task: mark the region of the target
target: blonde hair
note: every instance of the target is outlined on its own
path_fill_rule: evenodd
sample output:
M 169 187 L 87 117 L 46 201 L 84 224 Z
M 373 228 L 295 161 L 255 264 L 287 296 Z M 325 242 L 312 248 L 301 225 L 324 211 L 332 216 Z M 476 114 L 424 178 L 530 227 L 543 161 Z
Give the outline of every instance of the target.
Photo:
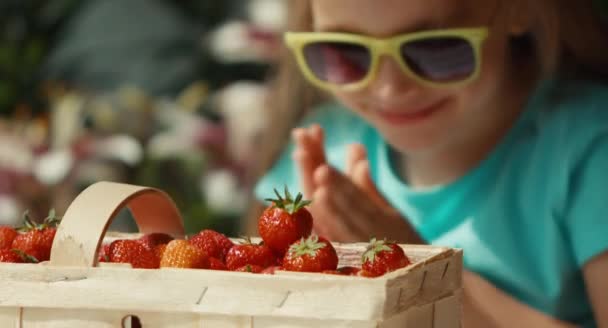
M 608 31 L 606 23 L 598 13 L 593 0 L 536 0 L 529 2 L 529 10 L 536 15 L 529 34 L 534 40 L 535 59 L 542 69 L 543 76 L 547 77 L 563 75 L 569 77 L 605 80 L 608 76 Z
M 591 79 L 607 81 L 608 75 L 608 35 L 605 23 L 597 13 L 591 0 L 522 0 L 523 9 L 531 13 L 531 22 L 529 31 L 524 36 L 513 41 L 520 49 L 516 52 L 525 55 L 526 59 L 535 61 L 535 66 L 539 67 L 538 78 L 554 77 Z M 289 140 L 290 131 L 307 111 L 323 100 L 326 96 L 315 90 L 303 79 L 288 51 L 284 50 L 273 82 L 274 86 L 269 107 L 269 115 L 274 122 L 262 142 L 265 154 L 261 156 L 253 177 L 254 181 L 271 167 Z M 310 0 L 291 0 L 289 6 L 288 31 L 309 31 L 313 30 Z M 508 0 L 507 6 L 515 1 Z

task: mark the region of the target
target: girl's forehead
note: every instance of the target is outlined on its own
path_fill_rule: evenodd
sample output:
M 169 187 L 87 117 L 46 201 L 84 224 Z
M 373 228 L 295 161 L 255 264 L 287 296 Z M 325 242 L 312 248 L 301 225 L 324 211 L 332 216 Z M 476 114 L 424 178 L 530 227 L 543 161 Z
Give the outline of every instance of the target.
M 402 33 L 428 29 L 448 27 L 460 27 L 486 25 L 490 23 L 491 13 L 496 7 L 497 0 L 311 0 L 313 20 L 315 30 L 324 31 L 338 31 L 365 34 L 380 37 L 384 37 Z

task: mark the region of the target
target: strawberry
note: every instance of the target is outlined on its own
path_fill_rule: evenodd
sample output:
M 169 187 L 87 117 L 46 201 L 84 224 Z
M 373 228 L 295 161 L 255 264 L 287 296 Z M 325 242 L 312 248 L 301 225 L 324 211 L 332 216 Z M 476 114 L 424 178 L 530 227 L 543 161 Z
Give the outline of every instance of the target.
M 224 261 L 227 253 L 234 245 L 232 241 L 227 237 L 225 235 L 210 229 L 205 229 L 207 230 L 203 230 L 189 240 L 189 242 L 204 251 L 210 256 Z
M 361 270 L 361 268 L 349 266 L 345 266 L 345 267 L 338 268 L 337 272 L 338 271 L 341 274 L 349 276 L 357 276 Z
M 271 266 L 265 269 L 260 273 L 265 274 L 267 274 L 274 275 L 276 270 L 281 270 L 283 269 L 279 266 Z
M 325 270 L 321 273 L 327 274 L 330 274 L 346 276 L 358 276 L 361 270 L 360 268 L 347 266 L 348 267 L 343 267 L 339 268 L 336 270 Z
M 411 263 L 401 247 L 395 243 L 384 240 L 376 240 L 374 237 L 370 242 L 362 257 L 362 271 L 360 274 L 367 277 L 377 277 L 406 266 Z
M 233 246 L 226 255 L 226 265 L 229 270 L 234 271 L 246 265 L 255 265 L 266 268 L 275 264 L 276 263 L 276 259 L 271 249 L 265 245 L 261 244 L 252 244 L 250 240 L 247 239 L 245 243 Z
M 0 249 L 10 249 L 13 241 L 14 239 L 18 234 L 18 233 L 14 228 L 7 226 L 0 226 Z
M 138 239 L 139 242 L 147 248 L 149 249 L 153 249 L 157 246 L 163 244 L 167 244 L 174 239 L 173 237 L 165 233 L 150 233 L 144 235 Z
M 24 215 L 25 226 L 19 230 L 24 232 L 16 236 L 11 247 L 22 251 L 27 254 L 34 257 L 39 261 L 47 261 L 50 257 L 50 253 L 56 231 L 56 227 L 60 220 L 55 215 L 54 210 L 51 210 L 48 216 L 41 225 L 33 223 L 26 212 Z
M 6 249 L 0 249 L 0 262 L 9 263 L 23 263 L 24 261 L 23 257 L 18 254 L 15 250 L 4 248 Z
M 302 194 L 298 193 L 295 199 L 293 199 L 286 186 L 284 192 L 285 194 L 283 198 L 275 188 L 276 199 L 266 199 L 273 203 L 263 211 L 258 221 L 258 231 L 265 244 L 273 250 L 279 257 L 283 257 L 290 245 L 302 238 L 309 237 L 312 231 L 313 221 L 312 215 L 305 207 L 312 202 L 307 200 L 302 200 Z
M 110 244 L 103 244 L 98 256 L 98 262 L 110 262 L 110 257 L 109 259 L 110 251 Z
M 163 256 L 165 251 L 168 244 L 162 244 L 155 246 L 154 249 L 155 254 L 159 260 L 159 261 L 161 260 Z
M 331 243 L 324 238 L 316 236 L 312 236 L 306 239 L 303 238 L 299 241 L 295 243 L 290 247 L 283 260 L 283 269 L 288 271 L 311 272 L 322 272 L 328 270 L 336 270 L 338 265 L 338 258 L 337 253 Z
M 136 240 L 114 240 L 109 247 L 109 261 L 115 263 L 130 263 L 133 268 L 152 269 L 159 268 L 159 261 L 154 251 L 146 248 L 146 247 Z
M 200 269 L 206 269 L 210 267 L 210 263 L 207 254 L 195 246 L 184 240 L 173 240 L 167 244 L 166 248 L 162 256 L 160 263 L 161 267 L 185 268 Z
M 233 271 L 241 272 L 256 273 L 262 273 L 265 269 L 260 266 L 256 265 L 250 265 L 248 264 Z
M 209 260 L 210 265 L 209 269 L 214 270 L 219 270 L 224 271 L 228 270 L 225 264 L 220 260 L 216 258 L 212 257 L 210 257 Z

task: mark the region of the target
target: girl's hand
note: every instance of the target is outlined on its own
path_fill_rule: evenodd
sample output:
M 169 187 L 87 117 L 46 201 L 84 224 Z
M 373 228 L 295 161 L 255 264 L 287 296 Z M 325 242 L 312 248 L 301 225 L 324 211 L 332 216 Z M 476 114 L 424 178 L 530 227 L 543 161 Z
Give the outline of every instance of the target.
M 293 158 L 299 168 L 303 191 L 305 198 L 310 199 L 316 187 L 313 180 L 313 176 L 316 169 L 323 165 L 327 165 L 323 142 L 324 144 L 324 136 L 322 128 L 318 125 L 314 125 L 308 128 L 297 128 L 293 130 L 292 135 L 296 147 L 293 153 Z
M 300 170 L 305 196 L 314 200 L 310 208 L 315 219 L 314 228 L 316 233 L 332 240 L 340 242 L 347 242 L 368 241 L 371 237 L 386 238 L 399 242 L 416 243 L 422 242 L 413 229 L 397 210 L 390 205 L 376 188 L 370 176 L 369 165 L 364 147 L 358 144 L 350 145 L 347 155 L 346 174 L 342 173 L 327 164 L 323 144 L 323 133 L 319 125 L 304 129 L 296 129 L 293 134 L 296 145 L 294 158 Z

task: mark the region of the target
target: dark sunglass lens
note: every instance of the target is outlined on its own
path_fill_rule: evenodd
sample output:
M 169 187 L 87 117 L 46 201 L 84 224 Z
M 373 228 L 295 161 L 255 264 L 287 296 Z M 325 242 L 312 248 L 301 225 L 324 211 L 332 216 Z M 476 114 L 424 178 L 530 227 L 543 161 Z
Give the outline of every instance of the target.
M 475 52 L 471 44 L 467 40 L 457 37 L 443 37 L 437 38 L 424 39 L 408 42 L 401 46 L 401 53 L 403 58 L 414 73 L 426 80 L 443 83 L 463 80 L 471 76 L 474 72 L 476 64 Z
M 317 78 L 323 81 L 335 84 L 348 84 L 362 80 L 366 75 L 369 69 L 371 61 L 371 57 L 369 51 L 365 47 L 360 45 L 336 42 L 315 42 L 304 47 L 304 56 L 308 66 Z

